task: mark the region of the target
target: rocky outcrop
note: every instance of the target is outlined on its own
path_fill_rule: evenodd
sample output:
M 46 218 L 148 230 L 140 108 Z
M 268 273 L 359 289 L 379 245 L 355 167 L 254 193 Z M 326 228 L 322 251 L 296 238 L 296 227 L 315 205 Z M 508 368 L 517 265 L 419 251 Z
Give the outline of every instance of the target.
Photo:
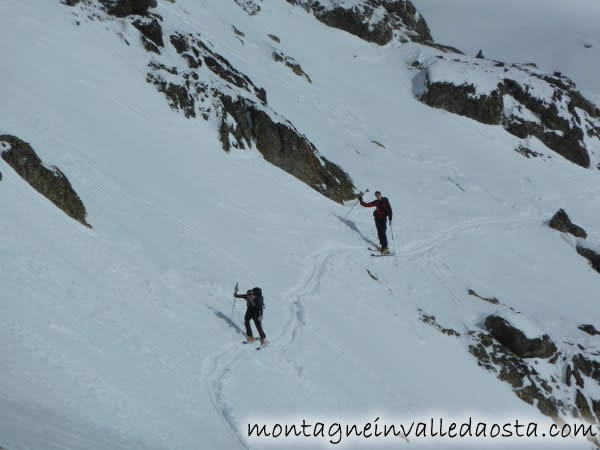
M 558 231 L 572 234 L 574 237 L 583 239 L 587 238 L 587 232 L 581 227 L 572 223 L 566 212 L 561 208 L 552 218 L 548 224 L 552 228 Z M 576 246 L 577 253 L 588 260 L 593 269 L 600 273 L 600 254 L 596 251 L 587 247 L 580 241 Z
M 275 61 L 283 63 L 289 68 L 298 76 L 305 78 L 309 83 L 313 83 L 312 82 L 308 74 L 306 74 L 299 63 L 293 58 L 289 56 L 285 55 L 279 51 L 273 51 L 272 56 Z
M 193 79 L 197 79 L 198 73 L 194 78 L 194 70 L 200 68 L 204 62 L 205 67 L 225 82 L 243 90 L 259 99 L 263 103 L 267 103 L 266 92 L 263 88 L 256 87 L 249 77 L 234 68 L 230 62 L 203 42 L 199 35 L 174 33 L 170 37 L 170 41 L 178 54 L 185 59 L 189 68 L 193 70 L 188 75 Z
M 536 97 L 517 81 L 506 78 L 499 88 L 501 92 L 510 95 L 522 105 L 523 105 L 537 117 L 540 121 L 531 121 L 515 116 L 508 116 L 504 127 L 512 134 L 523 139 L 533 135 L 541 140 L 546 146 L 560 154 L 569 160 L 583 167 L 589 167 L 590 159 L 583 140 L 584 135 L 582 129 L 575 123 L 560 115 L 556 103 L 548 103 Z M 573 115 L 575 106 L 569 106 Z M 558 89 L 555 95 L 560 96 Z
M 600 273 L 600 254 L 593 250 L 585 247 L 579 243 L 576 248 L 578 253 L 589 261 L 593 269 Z
M 448 58 L 438 55 L 425 62 L 415 61 L 412 66 L 422 71 L 415 79 L 423 79 L 422 86 L 414 92 L 427 105 L 465 116 L 486 124 L 501 125 L 510 133 L 522 139 L 534 136 L 544 143 L 547 147 L 574 163 L 586 168 L 590 166 L 590 159 L 586 145 L 586 137 L 600 140 L 600 111 L 577 91 L 573 82 L 560 74 L 548 75 L 528 65 L 508 65 L 501 62 L 475 58 Z
M 67 177 L 55 166 L 47 168 L 29 144 L 14 136 L 6 135 L 0 135 L 0 146 L 1 156 L 17 173 L 35 189 L 68 215 L 86 226 L 91 227 L 86 221 L 86 210 L 81 200 L 72 187 Z
M 462 335 L 451 329 L 441 327 L 436 321 L 434 316 L 428 315 L 419 309 L 420 319 L 448 336 L 453 336 L 466 341 L 468 346 L 468 351 L 476 358 L 478 365 L 497 375 L 498 379 L 511 385 L 514 393 L 522 400 L 537 407 L 543 414 L 557 420 L 562 416 L 570 415 L 574 406 L 568 405 L 554 395 L 553 383 L 556 387 L 558 380 L 553 378 L 545 379 L 528 360 L 516 355 L 491 334 L 479 331 L 469 331 L 466 335 Z M 556 355 L 548 364 L 556 363 L 558 356 Z
M 160 54 L 160 48 L 164 47 L 162 28 L 159 22 L 156 18 L 142 18 L 133 21 L 132 25 L 140 31 L 142 35 L 142 41 L 146 49 L 155 53 Z
M 161 92 L 166 96 L 169 106 L 174 110 L 183 112 L 186 118 L 196 118 L 196 102 L 195 98 L 188 89 L 187 86 L 165 81 L 161 76 L 154 73 L 149 73 L 147 76 L 147 81 L 155 86 L 159 92 Z
M 175 50 L 185 61 L 189 69 L 182 73 L 175 68 L 153 62 L 146 79 L 165 94 L 171 107 L 184 113 L 186 117 L 193 118 L 199 113 L 207 120 L 211 115 L 220 121 L 219 135 L 224 150 L 255 148 L 264 156 L 265 160 L 286 171 L 324 195 L 338 202 L 355 197 L 353 183 L 347 174 L 338 166 L 320 155 L 315 147 L 288 122 L 269 108 L 265 90 L 256 86 L 247 76 L 236 69 L 223 57 L 202 41 L 199 35 L 174 33 L 170 36 L 169 41 Z M 310 79 L 293 59 L 274 52 L 296 73 Z M 221 80 L 220 84 L 202 81 L 201 70 L 215 75 Z
M 475 96 L 476 90 L 474 85 L 463 85 L 457 86 L 451 83 L 441 82 L 429 83 L 427 89 L 422 96 L 420 100 L 432 107 L 444 109 L 450 112 L 468 117 L 483 123 L 490 124 L 499 124 L 502 118 L 503 108 L 503 99 L 499 92 L 495 90 L 488 95 Z
M 515 150 L 516 152 L 529 159 L 532 158 L 544 158 L 543 154 L 532 150 L 528 148 L 523 145 L 519 145 Z
M 234 0 L 234 2 L 244 10 L 248 15 L 253 16 L 257 14 L 261 11 L 261 8 L 259 4 L 254 0 Z
M 418 310 L 419 314 L 419 317 L 422 322 L 427 324 L 435 328 L 443 334 L 450 336 L 454 336 L 459 337 L 462 335 L 453 329 L 444 327 L 439 324 L 436 319 L 435 315 L 426 314 L 423 310 L 419 308 Z
M 134 13 L 138 16 L 126 19 L 141 32 L 145 48 L 157 54 L 149 60 L 146 80 L 164 95 L 170 107 L 191 119 L 199 117 L 219 124 L 219 136 L 225 150 L 255 148 L 262 154 L 265 160 L 294 176 L 324 195 L 338 202 L 355 198 L 355 189 L 351 179 L 339 166 L 329 161 L 318 152 L 314 145 L 287 120 L 279 115 L 267 104 L 267 94 L 264 88 L 257 87 L 248 76 L 238 70 L 198 33 L 182 33 L 175 31 L 171 33 L 168 40 L 163 40 L 161 17 L 147 11 L 153 4 L 148 1 L 102 0 L 103 9 L 94 3 L 85 3 L 90 20 L 110 20 L 106 11 L 121 18 Z M 310 78 L 294 59 L 274 50 L 273 58 L 285 64 L 296 74 L 311 82 Z M 255 2 L 248 0 L 235 1 L 250 14 L 258 13 L 260 9 L 254 9 Z M 173 49 L 167 58 L 162 56 L 161 49 L 169 46 Z M 237 37 L 244 35 L 234 27 Z M 272 34 L 271 39 L 276 42 L 278 38 Z
M 490 334 L 479 332 L 470 332 L 473 343 L 469 345 L 469 351 L 476 359 L 479 365 L 496 374 L 499 380 L 510 384 L 515 394 L 524 401 L 535 406 L 545 415 L 550 417 L 559 422 L 570 417 L 581 417 L 594 424 L 594 417 L 590 411 L 595 411 L 600 402 L 592 398 L 588 402 L 582 374 L 594 374 L 598 363 L 587 358 L 582 355 L 577 355 L 566 365 L 564 381 L 551 375 L 543 375 L 536 365 L 516 355 L 501 344 Z M 559 365 L 563 361 L 569 361 L 558 351 L 546 364 L 553 365 Z M 596 387 L 590 386 L 591 392 L 595 392 Z M 545 369 L 546 373 L 556 371 Z
M 546 334 L 539 338 L 528 339 L 523 332 L 510 324 L 507 320 L 499 316 L 491 315 L 485 319 L 485 325 L 494 338 L 516 355 L 522 358 L 550 358 L 557 350 L 555 345 L 550 339 Z
M 600 385 L 600 362 L 587 357 L 581 353 L 579 353 L 573 357 L 572 362 L 573 367 L 572 372 L 575 378 L 579 380 L 579 382 L 575 384 L 582 388 L 586 386 L 582 378 L 579 374 L 581 373 L 595 381 Z M 567 377 L 567 382 L 571 382 L 570 381 Z
M 500 302 L 497 298 L 493 297 L 489 298 L 483 297 L 478 294 L 473 290 L 469 288 L 468 293 L 468 294 L 488 303 L 496 305 L 500 304 Z
M 572 223 L 569 217 L 563 209 L 559 209 L 554 215 L 550 221 L 548 225 L 552 228 L 561 232 L 569 233 L 576 237 L 581 238 L 586 238 L 587 234 L 585 230 L 581 227 Z
M 582 324 L 577 328 L 592 336 L 595 336 L 600 335 L 600 331 L 596 330 L 596 328 L 591 324 Z
M 223 118 L 220 129 L 220 137 L 224 149 L 228 151 L 232 148 L 244 148 L 254 145 L 267 161 L 284 170 L 331 199 L 339 202 L 356 197 L 354 185 L 348 175 L 338 166 L 320 155 L 312 143 L 289 123 L 273 120 L 267 112 L 256 104 L 244 99 L 235 100 L 227 96 L 221 96 L 223 107 Z
M 409 40 L 426 43 L 433 41 L 428 25 L 423 17 L 409 0 L 365 0 L 348 4 L 326 0 L 317 1 L 307 0 L 286 0 L 292 4 L 297 5 L 314 14 L 317 19 L 329 26 L 343 30 L 370 42 L 384 45 L 396 38 L 405 41 Z
M 156 0 L 98 0 L 98 4 L 93 6 L 89 1 L 85 3 L 90 9 L 90 11 L 95 10 L 93 14 L 88 16 L 89 19 L 98 18 L 105 14 L 111 16 L 122 18 L 126 18 L 136 28 L 141 32 L 141 39 L 145 49 L 148 51 L 160 54 L 160 48 L 164 47 L 162 31 L 162 27 L 160 23 L 161 16 L 151 13 L 149 9 L 157 6 Z M 81 3 L 81 0 L 62 0 L 62 3 L 68 6 L 75 6 Z M 98 11 L 102 11 L 104 14 L 94 14 Z
M 105 7 L 108 14 L 118 17 L 125 17 L 131 15 L 147 15 L 150 8 L 153 8 L 157 6 L 156 0 L 99 0 L 101 4 Z
M 600 416 L 597 412 L 600 401 L 593 398 L 600 384 L 600 370 L 599 353 L 585 350 L 582 346 L 577 346 L 583 351 L 574 355 L 570 348 L 559 350 L 547 335 L 534 339 L 528 339 L 523 332 L 511 325 L 504 318 L 491 314 L 485 321 L 485 326 L 491 332 L 472 331 L 467 334 L 471 340 L 468 346 L 469 351 L 477 360 L 479 365 L 496 374 L 498 379 L 510 384 L 515 394 L 524 401 L 537 407 L 543 414 L 553 418 L 557 422 L 573 417 L 582 418 L 590 423 L 600 423 Z M 564 378 L 551 375 L 557 373 L 564 373 Z M 589 380 L 593 383 L 589 386 L 585 384 Z M 573 348 L 574 344 L 563 342 Z M 547 358 L 541 360 L 532 357 Z

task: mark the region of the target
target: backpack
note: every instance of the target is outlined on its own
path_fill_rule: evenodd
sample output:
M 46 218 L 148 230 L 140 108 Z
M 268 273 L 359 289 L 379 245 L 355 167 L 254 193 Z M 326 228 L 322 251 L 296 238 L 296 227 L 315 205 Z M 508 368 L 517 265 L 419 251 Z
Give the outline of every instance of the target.
M 254 295 L 254 299 L 252 301 L 251 306 L 261 311 L 261 315 L 264 308 L 264 299 L 263 297 L 261 288 L 257 287 L 256 287 L 252 289 L 247 291 L 247 294 L 251 294 Z
M 375 211 L 373 211 L 373 216 L 378 219 L 378 211 L 381 211 L 386 214 L 383 218 L 389 217 L 390 215 L 391 210 L 391 206 L 387 197 L 382 197 L 378 202 Z
M 262 293 L 262 291 L 260 287 L 256 287 L 252 289 L 252 291 L 255 296 L 254 305 L 261 311 L 261 315 L 264 308 L 264 299 Z

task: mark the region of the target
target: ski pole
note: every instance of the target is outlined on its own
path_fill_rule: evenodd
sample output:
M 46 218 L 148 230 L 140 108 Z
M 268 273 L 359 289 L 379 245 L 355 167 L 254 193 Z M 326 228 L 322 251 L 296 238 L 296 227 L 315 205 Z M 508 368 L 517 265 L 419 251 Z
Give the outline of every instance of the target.
M 396 248 L 394 235 L 393 230 L 393 225 L 390 221 L 390 227 L 392 238 L 393 243 L 393 247 L 395 263 L 396 267 L 398 265 L 397 258 Z
M 235 294 L 237 294 L 238 290 L 238 284 L 240 284 L 236 282 L 236 285 L 234 289 L 234 294 L 232 307 L 232 311 L 231 315 L 230 320 L 233 321 L 233 317 L 235 305 L 235 301 L 236 299 Z
M 360 200 L 357 200 L 357 201 L 348 212 L 344 217 L 343 220 L 347 220 L 346 219 L 355 207 L 356 206 L 360 203 Z M 365 194 L 369 192 L 369 189 L 368 189 L 364 192 Z M 361 197 L 362 195 L 364 193 L 361 193 Z

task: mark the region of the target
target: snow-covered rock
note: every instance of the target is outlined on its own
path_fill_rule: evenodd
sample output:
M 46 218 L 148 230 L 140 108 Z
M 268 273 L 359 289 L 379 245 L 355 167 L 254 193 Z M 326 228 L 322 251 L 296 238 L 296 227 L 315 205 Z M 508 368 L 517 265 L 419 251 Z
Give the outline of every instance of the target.
M 0 135 L 0 156 L 30 185 L 68 215 L 86 226 L 91 227 L 86 221 L 86 209 L 80 198 L 71 185 L 67 177 L 60 169 L 55 166 L 46 167 L 31 146 L 17 137 L 9 135 Z
M 383 45 L 393 40 L 406 41 L 430 42 L 433 40 L 428 26 L 425 20 L 410 0 L 321 0 L 317 1 L 311 0 L 286 0 L 292 4 L 298 5 L 313 13 L 317 19 L 329 26 L 341 29 L 368 41 Z
M 573 82 L 560 73 L 546 74 L 529 65 L 512 64 L 475 58 L 436 55 L 418 63 L 424 73 L 417 76 L 423 85 L 414 91 L 424 103 L 489 124 L 500 124 L 510 133 L 522 139 L 535 137 L 543 142 L 546 146 L 573 162 L 584 167 L 590 167 L 590 153 L 600 148 L 600 109 L 581 95 Z

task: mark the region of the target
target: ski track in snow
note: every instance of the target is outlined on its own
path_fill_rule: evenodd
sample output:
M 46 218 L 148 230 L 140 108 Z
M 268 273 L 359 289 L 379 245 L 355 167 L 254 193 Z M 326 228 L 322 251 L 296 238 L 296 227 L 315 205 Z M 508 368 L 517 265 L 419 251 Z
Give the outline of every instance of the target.
M 298 377 L 302 378 L 303 368 L 285 350 L 294 343 L 302 328 L 309 327 L 312 333 L 339 354 L 347 355 L 343 349 L 307 324 L 304 299 L 318 294 L 328 266 L 333 259 L 346 253 L 354 253 L 358 250 L 363 252 L 363 246 L 337 246 L 320 250 L 308 258 L 310 269 L 306 269 L 300 282 L 284 294 L 284 298 L 290 298 L 288 318 L 277 337 L 268 339 L 268 346 L 261 350 L 272 360 L 276 360 L 291 367 Z M 459 222 L 437 232 L 430 238 L 411 241 L 398 249 L 396 254 L 413 265 L 426 258 L 425 266 L 431 277 L 448 292 L 454 301 L 458 301 L 455 294 L 442 277 L 449 269 L 437 261 L 438 247 L 459 235 L 486 226 L 504 224 L 517 224 L 536 219 L 522 218 L 501 218 L 490 216 L 484 216 Z M 244 449 L 249 448 L 238 428 L 234 406 L 226 394 L 226 386 L 230 376 L 236 365 L 253 357 L 254 345 L 241 349 L 237 343 L 228 345 L 223 351 L 209 358 L 203 373 L 203 383 L 215 410 L 221 417 L 225 425 L 231 430 Z M 377 374 L 368 368 L 363 369 L 377 380 Z M 359 365 L 360 361 L 353 357 L 353 361 Z
M 276 337 L 268 339 L 268 345 L 261 351 L 292 367 L 293 371 L 300 377 L 302 376 L 302 367 L 295 363 L 285 352 L 285 348 L 294 342 L 300 329 L 306 325 L 303 298 L 318 293 L 320 284 L 325 274 L 327 266 L 331 259 L 341 253 L 341 249 L 326 251 L 321 250 L 310 258 L 316 260 L 308 274 L 297 286 L 286 293 L 285 297 L 295 299 L 290 303 L 289 316 L 280 334 Z M 243 448 L 248 448 L 239 431 L 235 419 L 234 408 L 224 394 L 226 382 L 230 373 L 236 364 L 251 357 L 253 353 L 247 348 L 241 348 L 235 343 L 209 359 L 207 373 L 204 378 L 204 383 L 214 408 L 238 439 Z M 254 351 L 254 345 L 248 346 Z M 278 343 L 285 339 L 283 344 Z

